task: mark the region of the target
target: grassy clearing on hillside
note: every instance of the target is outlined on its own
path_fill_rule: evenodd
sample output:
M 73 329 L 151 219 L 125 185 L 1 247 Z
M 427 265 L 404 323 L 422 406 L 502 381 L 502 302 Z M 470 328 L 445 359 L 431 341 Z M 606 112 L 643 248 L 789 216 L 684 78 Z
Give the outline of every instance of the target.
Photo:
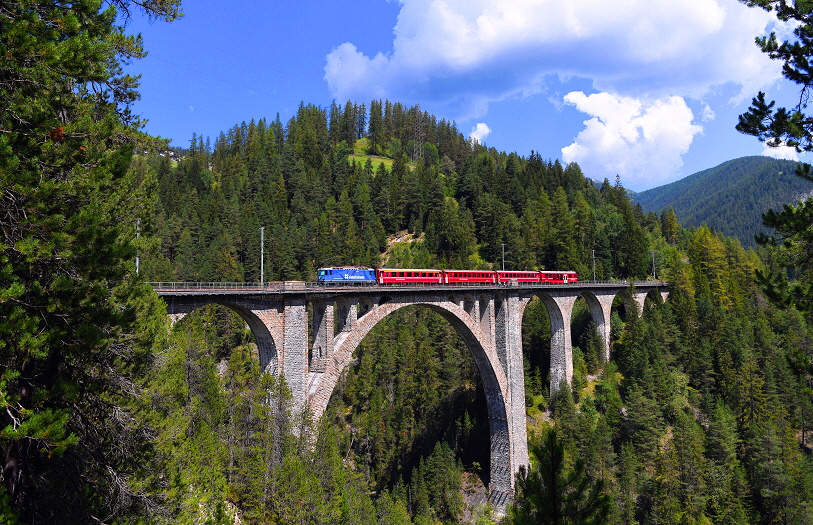
M 377 172 L 378 168 L 382 163 L 387 171 L 392 171 L 393 159 L 389 159 L 384 157 L 375 156 L 359 155 L 353 154 L 348 156 L 348 159 L 354 164 L 358 162 L 362 164 L 366 164 L 367 160 L 370 159 L 372 163 L 373 172 Z
M 353 152 L 348 158 L 353 164 L 357 163 L 366 164 L 368 158 L 372 163 L 372 167 L 374 172 L 379 169 L 379 165 L 383 164 L 387 171 L 392 171 L 393 159 L 376 155 L 367 155 L 367 151 L 369 142 L 367 138 L 357 139 L 354 145 Z
M 367 155 L 368 143 L 368 138 L 361 138 L 363 139 L 358 139 L 354 145 L 353 153 L 347 157 L 354 164 L 358 162 L 364 164 L 366 163 L 368 159 L 372 161 L 372 167 L 374 172 L 378 169 L 379 165 L 383 164 L 386 170 L 391 172 L 394 161 L 392 158 L 378 155 Z M 410 170 L 414 170 L 417 164 L 413 161 L 409 161 L 408 166 Z

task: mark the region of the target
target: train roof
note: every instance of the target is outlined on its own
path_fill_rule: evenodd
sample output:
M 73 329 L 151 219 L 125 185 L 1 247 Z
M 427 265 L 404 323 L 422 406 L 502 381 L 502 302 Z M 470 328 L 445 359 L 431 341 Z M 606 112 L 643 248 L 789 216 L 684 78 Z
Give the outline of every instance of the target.
M 439 272 L 442 271 L 437 269 L 415 268 L 379 268 L 380 271 L 409 271 L 432 272 Z
M 369 267 L 347 266 L 336 266 L 332 267 L 323 267 L 317 269 L 319 270 L 373 270 L 373 268 Z

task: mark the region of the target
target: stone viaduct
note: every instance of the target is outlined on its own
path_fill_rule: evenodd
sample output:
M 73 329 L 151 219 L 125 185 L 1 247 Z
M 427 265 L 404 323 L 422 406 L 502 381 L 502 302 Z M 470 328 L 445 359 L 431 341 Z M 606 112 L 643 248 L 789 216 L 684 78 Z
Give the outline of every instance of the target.
M 583 297 L 604 341 L 604 359 L 610 358 L 610 317 L 613 300 L 620 294 L 641 313 L 648 294 L 664 301 L 667 294 L 665 282 L 634 282 L 634 287 L 622 282 L 597 283 L 583 282 L 568 285 L 398 286 L 330 287 L 301 282 L 269 283 L 265 285 L 182 283 L 152 283 L 167 305 L 167 312 L 176 321 L 199 307 L 214 303 L 233 309 L 245 320 L 255 337 L 262 369 L 284 376 L 293 393 L 295 409 L 310 408 L 316 418 L 321 416 L 342 373 L 351 361 L 354 350 L 375 325 L 389 314 L 405 306 L 420 305 L 439 313 L 456 329 L 470 350 L 482 379 L 488 406 L 490 430 L 490 476 L 489 499 L 499 510 L 512 500 L 514 477 L 520 466 L 528 464 L 521 327 L 525 307 L 536 296 L 546 305 L 551 325 L 550 390 L 554 393 L 563 383 L 571 381 L 573 371 L 570 328 L 571 313 L 576 299 Z

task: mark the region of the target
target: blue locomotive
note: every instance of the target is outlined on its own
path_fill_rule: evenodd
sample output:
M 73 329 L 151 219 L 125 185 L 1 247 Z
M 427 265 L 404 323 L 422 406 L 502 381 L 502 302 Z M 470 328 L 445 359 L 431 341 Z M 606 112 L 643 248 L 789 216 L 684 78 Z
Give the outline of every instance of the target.
M 322 283 L 351 284 L 373 284 L 376 282 L 375 269 L 364 267 L 326 267 L 324 268 L 319 268 L 317 272 L 317 282 Z

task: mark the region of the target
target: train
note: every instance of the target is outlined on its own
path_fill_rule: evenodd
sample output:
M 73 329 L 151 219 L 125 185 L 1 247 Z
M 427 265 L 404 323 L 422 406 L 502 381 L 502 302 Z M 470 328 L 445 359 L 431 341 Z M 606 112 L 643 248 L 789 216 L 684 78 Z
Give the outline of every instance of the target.
M 317 269 L 317 282 L 325 284 L 376 284 L 380 285 L 403 284 L 422 284 L 426 285 L 437 284 L 456 285 L 461 284 L 504 285 L 512 282 L 534 284 L 566 284 L 578 282 L 578 274 L 573 271 L 554 271 L 550 270 L 530 271 L 458 270 L 375 268 L 349 266 L 347 267 L 325 267 Z

